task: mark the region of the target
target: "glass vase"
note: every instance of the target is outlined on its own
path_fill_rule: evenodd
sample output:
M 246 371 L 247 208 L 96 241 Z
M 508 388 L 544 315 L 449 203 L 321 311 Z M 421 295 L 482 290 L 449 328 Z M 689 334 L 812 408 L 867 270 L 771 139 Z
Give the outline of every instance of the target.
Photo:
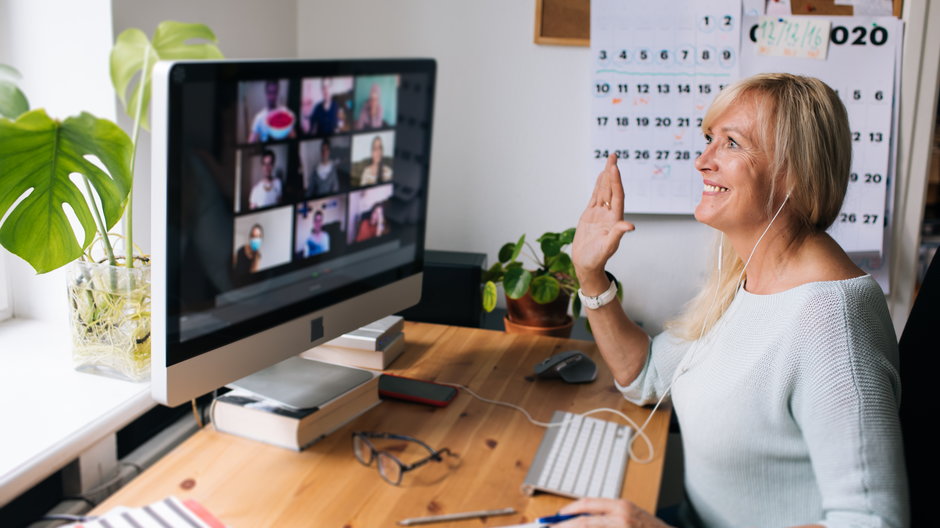
M 67 275 L 74 367 L 78 370 L 133 381 L 147 381 L 150 376 L 151 339 L 151 297 L 149 264 L 129 268 L 78 260 L 70 264 Z

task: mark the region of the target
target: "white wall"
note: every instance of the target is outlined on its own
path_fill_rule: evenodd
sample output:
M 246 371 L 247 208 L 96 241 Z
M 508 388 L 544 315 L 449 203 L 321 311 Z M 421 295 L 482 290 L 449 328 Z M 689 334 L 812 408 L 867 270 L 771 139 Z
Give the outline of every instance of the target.
M 430 56 L 438 61 L 438 79 L 432 147 L 428 247 L 432 249 L 486 252 L 492 264 L 500 246 L 524 233 L 533 239 L 546 230 L 561 230 L 575 225 L 589 196 L 594 177 L 589 168 L 589 49 L 581 47 L 536 46 L 533 42 L 535 1 L 474 0 L 397 0 L 393 2 L 298 0 L 298 56 L 304 58 Z M 685 217 L 646 216 L 631 219 L 637 224 L 637 231 L 628 235 L 609 267 L 625 284 L 624 304 L 628 313 L 654 331 L 690 298 L 701 281 L 712 238 L 710 230 Z
M 111 45 L 111 13 L 109 0 L 86 0 L 79 2 L 68 0 L 2 0 L 0 4 L 0 62 L 15 66 L 23 76 L 19 84 L 28 97 L 32 108 L 44 107 L 50 116 L 62 119 L 87 110 L 99 117 L 114 119 L 115 112 L 108 71 L 108 56 Z M 67 313 L 64 275 L 61 269 L 38 277 L 28 264 L 0 249 L 0 258 L 5 258 L 8 268 L 15 316 L 47 320 L 64 323 Z

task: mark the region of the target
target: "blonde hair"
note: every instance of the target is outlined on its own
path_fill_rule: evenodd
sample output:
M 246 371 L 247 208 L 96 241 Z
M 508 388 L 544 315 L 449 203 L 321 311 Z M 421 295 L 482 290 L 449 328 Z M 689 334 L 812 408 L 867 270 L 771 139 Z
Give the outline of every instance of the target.
M 846 110 L 835 91 L 816 78 L 770 72 L 747 78 L 722 89 L 706 113 L 701 127 L 704 132 L 733 105 L 749 100 L 756 102 L 757 114 L 754 121 L 764 125 L 757 127 L 755 141 L 769 161 L 768 174 L 771 184 L 768 202 L 764 205 L 768 221 L 774 213 L 774 199 L 778 197 L 778 186 L 783 184 L 789 196 L 787 203 L 788 218 L 792 223 L 792 243 L 810 234 L 825 231 L 837 218 L 845 195 L 851 166 L 852 140 Z M 738 289 L 740 279 L 746 278 L 742 256 L 736 253 L 726 238 L 718 241 L 721 264 L 714 269 L 705 286 L 677 319 L 666 324 L 673 333 L 686 340 L 696 340 L 711 329 L 731 303 Z

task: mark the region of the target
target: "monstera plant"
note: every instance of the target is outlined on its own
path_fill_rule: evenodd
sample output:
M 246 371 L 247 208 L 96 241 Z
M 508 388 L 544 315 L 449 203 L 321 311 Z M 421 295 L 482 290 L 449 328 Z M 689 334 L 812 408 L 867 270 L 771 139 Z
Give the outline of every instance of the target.
M 73 326 L 73 355 L 77 367 L 103 365 L 115 375 L 143 380 L 149 372 L 150 343 L 149 324 L 150 299 L 148 258 L 135 249 L 132 224 L 133 178 L 141 126 L 147 129 L 152 67 L 160 60 L 221 58 L 214 33 L 205 25 L 167 21 L 158 26 L 151 41 L 140 29 L 129 29 L 119 34 L 110 56 L 111 81 L 133 125 L 130 137 L 116 123 L 84 112 L 61 120 L 52 118 L 42 109 L 29 110 L 27 99 L 13 82 L 0 77 L 0 218 L 6 217 L 0 225 L 0 245 L 27 261 L 39 273 L 45 273 L 78 260 L 69 275 L 70 304 Z M 7 78 L 18 78 L 15 70 L 5 65 L 0 71 Z M 125 221 L 123 235 L 110 232 L 122 217 Z M 123 254 L 115 250 L 114 239 L 124 238 Z M 116 350 L 126 358 L 113 362 Z

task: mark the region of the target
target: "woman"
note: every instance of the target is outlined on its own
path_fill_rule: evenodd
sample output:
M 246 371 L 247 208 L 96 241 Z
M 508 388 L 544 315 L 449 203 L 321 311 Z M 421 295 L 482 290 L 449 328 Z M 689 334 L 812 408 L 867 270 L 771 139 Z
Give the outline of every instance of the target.
M 384 111 L 381 104 L 381 91 L 378 84 L 373 83 L 368 97 L 364 102 L 360 110 L 359 116 L 356 122 L 355 130 L 364 130 L 374 128 L 384 128 L 390 126 L 384 120 Z
M 702 122 L 707 145 L 695 163 L 705 187 L 694 217 L 721 232 L 719 261 L 708 284 L 677 321 L 653 339 L 627 318 L 620 304 L 595 300 L 611 286 L 603 268 L 633 225 L 622 220 L 623 190 L 615 157 L 611 157 L 578 224 L 572 257 L 586 304 L 602 305 L 587 311 L 596 342 L 625 397 L 638 404 L 651 404 L 669 394 L 682 429 L 687 499 L 681 511 L 681 525 L 702 526 L 906 526 L 907 494 L 898 416 L 899 389 L 897 344 L 883 294 L 875 281 L 858 268 L 825 232 L 838 215 L 847 186 L 851 157 L 851 138 L 846 112 L 834 91 L 816 79 L 780 74 L 752 76 L 721 91 Z M 587 499 L 567 505 L 563 513 L 594 513 L 557 526 L 666 526 L 663 522 L 626 501 Z
M 384 207 L 382 203 L 376 203 L 367 215 L 363 215 L 363 217 L 359 224 L 355 240 L 357 242 L 361 242 L 369 239 L 387 234 L 390 230 L 384 214 Z
M 360 180 L 360 186 L 373 185 L 382 182 L 389 182 L 392 178 L 392 169 L 382 163 L 384 155 L 384 148 L 382 140 L 380 136 L 375 136 L 371 145 L 371 163 L 364 168 Z

